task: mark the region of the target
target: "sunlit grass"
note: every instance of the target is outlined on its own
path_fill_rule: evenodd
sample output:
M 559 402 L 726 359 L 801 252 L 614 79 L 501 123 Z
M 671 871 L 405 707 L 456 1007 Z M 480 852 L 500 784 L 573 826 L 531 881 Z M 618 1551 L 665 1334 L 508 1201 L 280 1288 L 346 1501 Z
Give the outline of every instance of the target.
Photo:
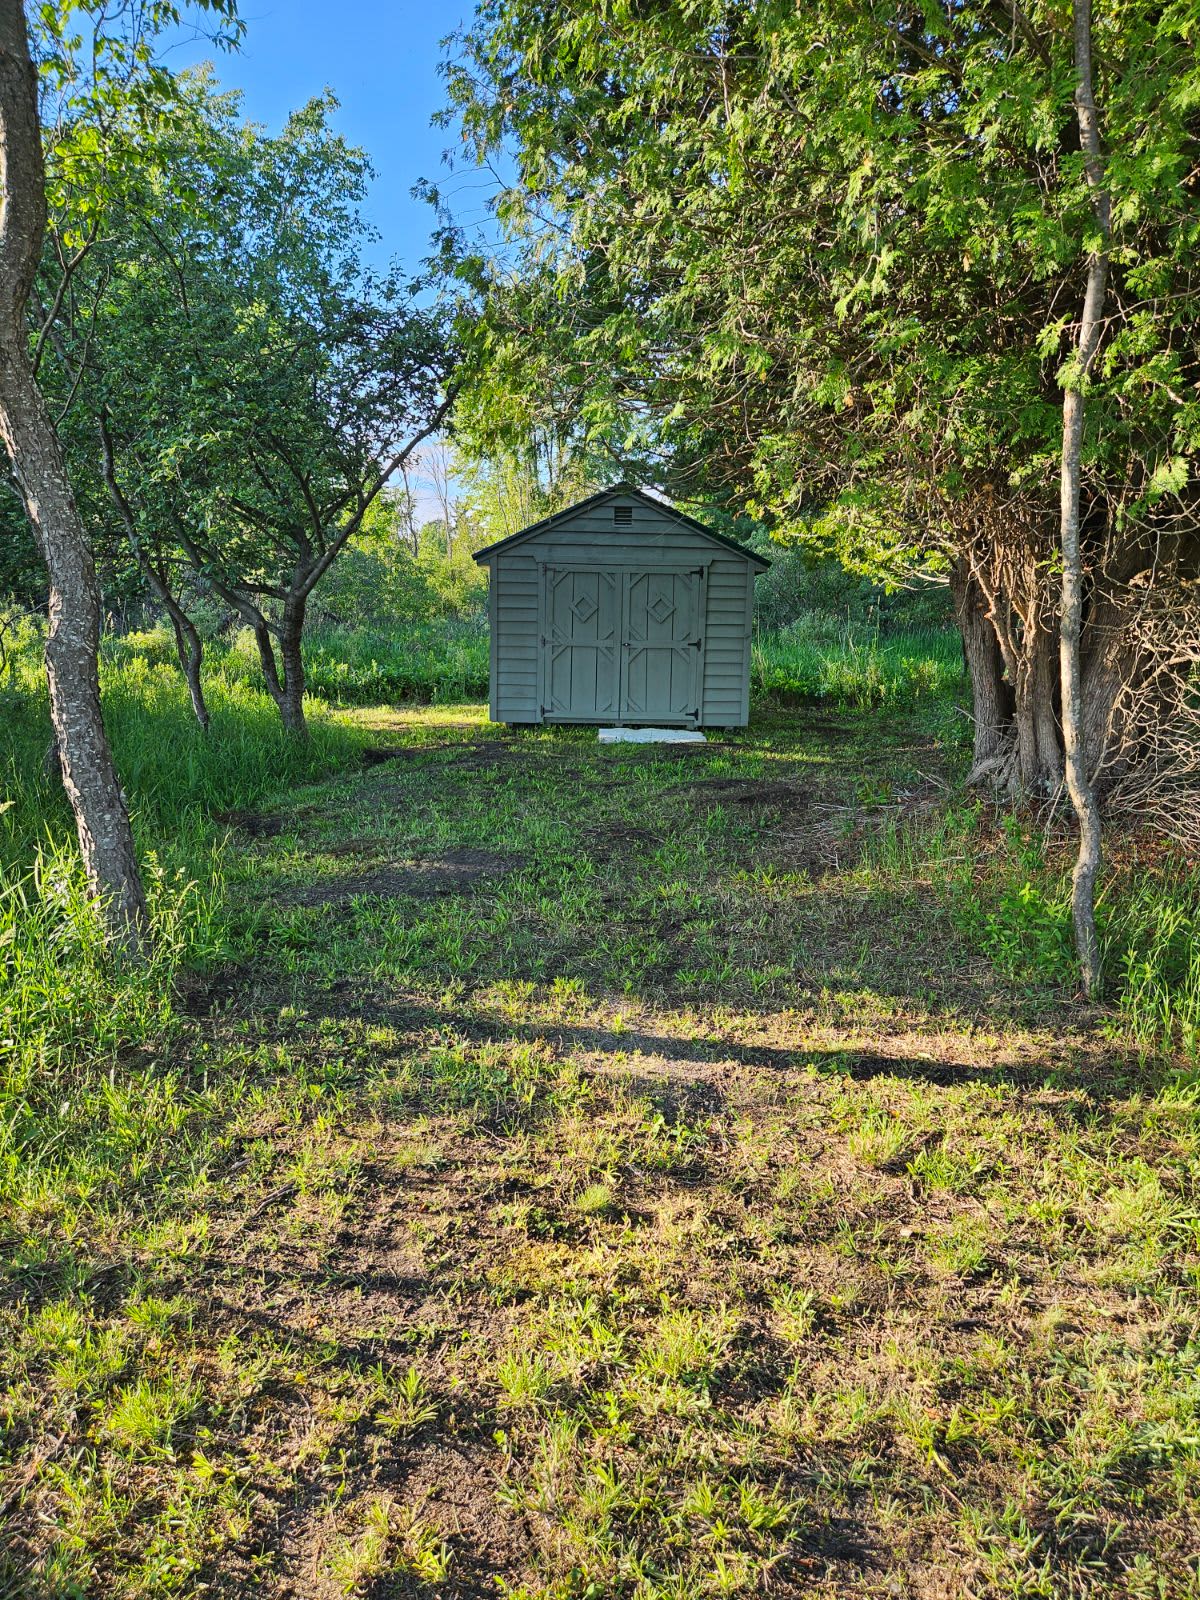
M 958 759 L 929 703 L 839 720 L 839 743 L 803 714 L 764 707 L 747 731 L 688 754 L 603 750 L 576 730 L 501 738 L 477 703 L 326 715 L 315 757 L 275 743 L 270 705 L 248 739 L 198 741 L 170 660 L 141 665 L 112 652 L 109 699 L 147 862 L 160 945 L 148 969 L 114 966 L 81 890 L 66 818 L 36 777 L 45 730 L 37 662 L 5 687 L 18 731 L 7 754 L 34 789 L 12 787 L 1 908 L 4 1097 L 0 1103 L 0 1376 L 11 1483 L 0 1591 L 135 1598 L 272 1588 L 352 1595 L 504 1588 L 522 1598 L 931 1593 L 961 1571 L 982 1600 L 1057 1592 L 1186 1600 L 1200 1481 L 1195 1370 L 1200 1114 L 1193 1077 L 1153 1058 L 1186 1042 L 1190 878 L 1127 869 L 1104 903 L 1111 973 L 1145 999 L 1096 1025 L 1070 1007 L 1056 847 L 946 801 L 927 769 Z M 455 893 L 371 893 L 369 875 L 480 844 L 505 856 L 505 870 Z M 251 682 L 214 672 L 214 705 L 255 710 Z M 268 807 L 279 832 L 250 834 L 217 814 Z M 384 741 L 405 757 L 363 770 L 358 751 Z M 297 891 L 341 884 L 354 890 L 311 905 Z

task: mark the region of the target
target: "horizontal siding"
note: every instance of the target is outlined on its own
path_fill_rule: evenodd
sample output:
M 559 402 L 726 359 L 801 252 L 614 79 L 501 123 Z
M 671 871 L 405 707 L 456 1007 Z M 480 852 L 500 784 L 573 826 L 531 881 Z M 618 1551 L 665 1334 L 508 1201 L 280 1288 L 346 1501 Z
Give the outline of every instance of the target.
M 538 633 L 540 572 L 537 562 L 526 551 L 516 551 L 495 561 L 492 567 L 492 582 L 495 587 L 493 622 L 497 637 L 493 669 L 492 700 L 496 719 L 500 721 L 534 721 L 540 717 L 539 688 L 539 637 Z
M 752 571 L 748 563 L 732 555 L 719 555 L 712 563 L 708 572 L 707 621 L 702 696 L 702 718 L 707 725 L 741 725 L 748 717 L 749 622 L 748 598 Z
M 597 536 L 568 543 L 558 539 L 538 541 L 536 545 L 540 559 L 549 565 L 563 566 L 601 564 L 628 567 L 652 566 L 657 561 L 673 565 L 699 565 L 710 562 L 712 547 L 701 541 L 654 536 L 635 541 L 626 536 L 619 539 L 605 536 Z

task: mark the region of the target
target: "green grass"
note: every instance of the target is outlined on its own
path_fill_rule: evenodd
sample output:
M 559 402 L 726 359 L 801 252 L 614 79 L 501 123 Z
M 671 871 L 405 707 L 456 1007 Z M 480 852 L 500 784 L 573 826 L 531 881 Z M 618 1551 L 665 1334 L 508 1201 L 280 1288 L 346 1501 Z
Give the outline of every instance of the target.
M 1105 940 L 1124 1013 L 1073 1007 L 1063 955 L 1063 845 L 948 801 L 963 754 L 948 695 L 759 709 L 748 731 L 696 748 L 601 747 L 582 729 L 507 735 L 470 704 L 335 714 L 316 706 L 314 750 L 290 749 L 250 681 L 213 663 L 216 738 L 190 733 L 181 685 L 128 642 L 110 647 L 105 691 L 153 888 L 159 955 L 144 971 L 114 968 L 79 889 L 65 816 L 38 780 L 45 712 L 31 655 L 4 688 L 7 788 L 2 899 L 4 1099 L 0 1102 L 0 1464 L 6 1508 L 0 1593 L 66 1596 L 511 1595 L 516 1600 L 800 1594 L 836 1599 L 958 1590 L 978 1596 L 1195 1597 L 1199 1483 L 1200 1095 L 1185 1026 L 1194 881 L 1164 860 L 1126 859 L 1105 907 Z M 253 808 L 272 824 L 247 830 L 219 817 Z M 396 759 L 363 768 L 365 744 L 392 747 Z
M 888 824 L 873 841 L 868 856 L 886 883 L 932 883 L 952 908 L 960 927 L 1015 984 L 1057 987 L 1066 999 L 1077 983 L 1071 916 L 1072 839 L 1064 828 L 1049 833 L 1011 815 L 998 819 L 980 802 L 942 806 L 933 822 L 923 818 L 916 826 Z M 1096 905 L 1108 995 L 1120 1028 L 1146 1052 L 1177 1053 L 1200 1064 L 1200 867 L 1187 864 L 1151 835 L 1112 832 L 1107 840 L 1108 862 Z
M 464 619 L 449 618 L 391 628 L 354 628 L 328 625 L 311 627 L 307 632 L 305 658 L 308 691 L 331 705 L 364 707 L 387 703 L 453 703 L 487 698 L 489 653 L 485 619 L 477 616 Z M 252 638 L 243 631 L 227 649 L 216 651 L 224 675 L 249 683 L 257 682 L 258 665 Z
M 207 677 L 213 728 L 206 737 L 195 722 L 178 668 L 162 657 L 157 634 L 144 655 L 133 641 L 109 642 L 104 669 L 104 711 L 141 850 L 156 932 L 155 959 L 142 970 L 123 971 L 109 958 L 79 874 L 73 824 L 61 785 L 44 772 L 50 727 L 38 639 L 28 629 L 0 686 L 4 738 L 0 753 L 0 951 L 5 961 L 0 1045 L 8 1068 L 0 1098 L 0 1138 L 6 1129 L 19 1149 L 30 1103 L 35 1121 L 59 1092 L 60 1075 L 82 1066 L 107 1069 L 170 1028 L 173 983 L 184 967 L 198 970 L 229 955 L 230 929 L 224 899 L 224 862 L 230 815 L 251 812 L 267 798 L 358 762 L 371 735 L 313 702 L 311 740 L 303 746 L 288 738 L 266 693 L 216 670 Z
M 277 710 L 261 686 L 240 669 L 225 671 L 229 659 L 214 653 L 205 680 L 213 722 L 210 738 L 197 726 L 165 632 L 106 641 L 103 682 L 105 716 L 120 772 L 138 829 L 157 846 L 173 833 L 185 832 L 195 818 L 254 808 L 266 797 L 356 762 L 369 739 L 345 719 L 332 716 L 317 696 L 310 701 L 311 739 L 302 745 L 284 735 Z M 61 841 L 70 835 L 70 819 L 60 785 L 45 778 L 44 763 L 51 736 L 43 669 L 37 635 L 28 629 L 20 647 L 12 652 L 0 689 L 4 734 L 0 754 L 0 864 L 30 865 L 35 842 L 48 837 Z
M 752 652 L 752 681 L 755 693 L 787 703 L 811 701 L 863 710 L 881 706 L 910 707 L 920 702 L 952 699 L 961 687 L 963 671 L 961 647 L 957 633 L 944 627 L 900 628 L 884 634 L 867 629 L 839 628 L 829 618 L 812 615 L 774 632 L 757 635 Z

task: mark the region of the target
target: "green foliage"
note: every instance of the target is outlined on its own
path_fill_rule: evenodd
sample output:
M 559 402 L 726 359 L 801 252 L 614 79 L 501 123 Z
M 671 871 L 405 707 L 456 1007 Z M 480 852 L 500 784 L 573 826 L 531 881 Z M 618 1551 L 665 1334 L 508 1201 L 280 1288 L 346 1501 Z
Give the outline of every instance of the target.
M 1078 979 L 1073 949 L 1069 855 L 1061 839 L 1018 817 L 1003 817 L 993 830 L 993 815 L 978 804 L 948 808 L 933 827 L 925 826 L 905 839 L 890 831 L 871 849 L 871 859 L 893 875 L 930 874 L 954 908 L 958 925 L 1012 981 L 1033 988 L 1049 988 L 1060 996 L 1073 990 Z M 1110 878 L 1098 900 L 1097 919 L 1111 1001 L 1123 1026 L 1147 1051 L 1180 1052 L 1200 1063 L 1200 963 L 1195 932 L 1200 915 L 1200 868 L 1152 848 L 1148 870 L 1138 858 L 1146 839 L 1116 834 L 1110 844 Z
M 512 154 L 516 179 L 499 200 L 512 245 L 493 275 L 486 332 L 489 393 L 518 434 L 526 411 L 561 395 L 590 434 L 719 501 L 747 506 L 796 538 L 875 578 L 942 564 L 977 538 L 1014 543 L 1044 559 L 1056 524 L 1062 374 L 1094 226 L 1077 146 L 1070 11 L 1040 0 L 1015 14 L 977 2 L 899 12 L 879 0 L 738 6 L 719 0 L 645 6 L 617 0 L 562 18 L 539 0 L 497 0 L 481 8 L 448 72 L 451 108 L 469 155 Z M 1188 377 L 1198 315 L 1192 270 L 1200 213 L 1191 173 L 1199 83 L 1195 8 L 1132 0 L 1095 11 L 1095 63 L 1114 219 L 1112 318 L 1089 395 L 1085 498 L 1120 520 L 1181 507 L 1200 426 L 1200 406 Z
M 418 556 L 396 538 L 388 542 L 355 540 L 339 559 L 318 591 L 313 609 L 314 620 L 351 626 L 402 627 L 448 618 L 478 617 L 487 594 L 487 576 L 465 547 L 456 547 L 449 558 L 424 546 Z
M 369 515 L 395 470 L 445 413 L 453 350 L 450 313 L 428 279 L 371 270 L 365 261 L 369 232 L 360 212 L 371 170 L 364 154 L 333 132 L 331 95 L 311 102 L 291 115 L 278 135 L 244 122 L 239 95 L 217 93 L 207 71 L 176 79 L 170 118 L 130 128 L 122 188 L 110 198 L 106 227 L 67 272 L 58 232 L 49 242 L 43 267 L 44 299 L 63 298 L 63 311 L 42 365 L 43 383 L 56 407 L 78 498 L 108 571 L 108 592 L 133 593 L 152 571 L 161 585 L 178 591 L 186 570 L 249 623 L 280 640 L 280 659 L 263 663 L 273 691 L 298 662 L 295 648 L 309 597 L 356 534 L 379 543 Z M 125 504 L 118 509 L 97 439 L 102 426 L 111 444 L 114 478 Z
M 758 627 L 765 631 L 777 630 L 817 613 L 836 618 L 857 631 L 890 633 L 898 629 L 952 628 L 953 620 L 949 592 L 945 584 L 921 584 L 903 588 L 886 588 L 828 558 L 817 559 L 802 545 L 781 546 L 759 532 L 752 542 L 773 564 L 755 580 L 755 614 Z
M 412 624 L 398 618 L 389 628 L 382 625 L 366 628 L 318 626 L 309 629 L 305 649 L 306 674 L 311 692 L 333 705 L 366 706 L 384 703 L 477 701 L 487 697 L 489 662 L 487 634 L 478 617 L 462 620 L 444 617 Z M 222 660 L 222 673 L 254 683 L 258 669 L 252 641 L 242 632 Z
M 105 713 L 119 773 L 128 792 L 137 833 L 160 839 L 164 829 L 183 828 L 185 861 L 191 846 L 185 820 L 252 808 L 285 784 L 301 784 L 355 760 L 365 741 L 353 728 L 323 715 L 320 701 L 308 747 L 287 738 L 271 703 L 245 670 L 223 672 L 217 655 L 206 679 L 214 721 L 208 737 L 195 722 L 173 655 L 173 643 L 165 630 L 105 642 L 102 659 L 102 685 Z M 71 817 L 59 784 L 42 770 L 51 736 L 38 625 L 29 621 L 0 686 L 5 735 L 0 766 L 0 866 L 28 869 L 38 842 L 49 835 L 56 849 L 71 837 Z M 205 874 L 210 866 L 201 828 L 195 872 Z

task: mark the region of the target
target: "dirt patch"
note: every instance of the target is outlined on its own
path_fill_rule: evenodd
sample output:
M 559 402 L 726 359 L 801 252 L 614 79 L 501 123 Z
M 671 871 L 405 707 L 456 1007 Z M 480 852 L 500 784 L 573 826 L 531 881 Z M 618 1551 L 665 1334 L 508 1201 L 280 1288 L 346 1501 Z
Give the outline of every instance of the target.
M 363 767 L 370 768 L 385 765 L 417 763 L 434 758 L 447 765 L 491 765 L 505 758 L 519 753 L 513 746 L 513 741 L 498 738 L 477 741 L 445 740 L 402 746 L 374 746 L 365 748 L 361 757 Z
M 201 1018 L 225 1011 L 246 1011 L 261 1003 L 265 985 L 260 973 L 253 966 L 231 963 L 207 974 L 185 970 L 176 982 L 175 991 L 180 1011 L 188 1017 Z
M 341 904 L 360 896 L 430 899 L 463 893 L 519 869 L 524 864 L 521 856 L 471 847 L 465 847 L 447 852 L 438 857 L 397 867 L 383 866 L 372 871 L 324 881 L 287 892 L 278 898 L 282 904 L 310 906 Z
M 449 758 L 448 764 L 460 768 L 479 770 L 509 763 L 516 759 L 527 762 L 529 757 L 529 751 L 516 748 L 512 742 L 505 740 L 486 740 L 464 746 L 458 746 L 456 753 Z
M 657 845 L 662 842 L 660 834 L 646 828 L 614 822 L 609 824 L 594 824 L 580 829 L 581 840 L 594 847 L 598 855 L 620 854 L 627 847 L 645 845 Z
M 334 858 L 377 856 L 388 848 L 388 841 L 377 838 L 357 838 L 327 844 L 313 845 L 311 853 Z
M 757 781 L 734 778 L 700 778 L 678 786 L 710 799 L 713 804 L 733 805 L 750 809 L 786 808 L 794 812 L 807 808 L 811 802 L 811 793 L 798 784 L 784 780 L 771 780 Z
M 407 1505 L 415 1508 L 444 1535 L 452 1553 L 451 1574 L 437 1589 L 446 1600 L 468 1600 L 494 1594 L 501 1581 L 506 1588 L 532 1576 L 533 1552 L 528 1532 L 515 1513 L 503 1509 L 496 1500 L 501 1483 L 493 1454 L 479 1443 L 453 1441 L 448 1449 L 444 1438 L 431 1441 L 424 1451 L 397 1464 L 394 1473 L 396 1488 Z M 385 1467 L 380 1476 L 385 1483 L 391 1475 Z M 428 1592 L 423 1585 L 413 1587 L 412 1593 Z M 399 1591 L 379 1588 L 380 1595 Z
M 223 825 L 234 828 L 248 837 L 256 839 L 272 839 L 282 834 L 290 819 L 282 814 L 248 811 L 214 812 L 214 820 Z
M 667 1126 L 672 1127 L 681 1124 L 692 1124 L 720 1114 L 725 1106 L 725 1095 L 716 1083 L 703 1078 L 681 1078 L 672 1073 L 672 1063 L 663 1063 L 666 1069 L 661 1075 L 653 1077 L 621 1073 L 630 1093 L 643 1096 L 653 1104 Z

